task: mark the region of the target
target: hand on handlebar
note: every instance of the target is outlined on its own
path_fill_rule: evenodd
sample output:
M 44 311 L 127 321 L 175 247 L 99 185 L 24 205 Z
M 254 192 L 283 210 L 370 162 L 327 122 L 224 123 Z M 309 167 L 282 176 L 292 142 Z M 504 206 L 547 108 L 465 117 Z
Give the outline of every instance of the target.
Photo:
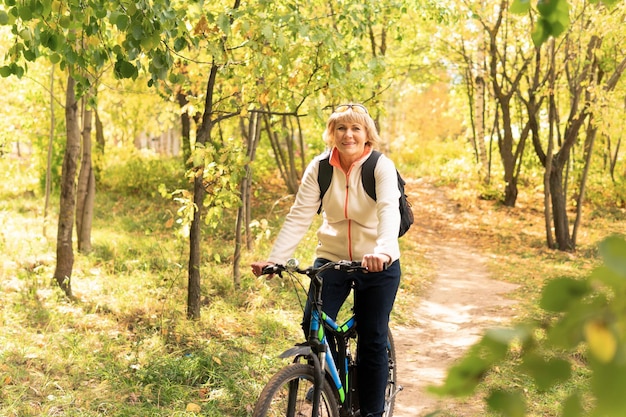
M 252 273 L 256 276 L 258 277 L 264 274 L 264 269 L 269 266 L 273 265 L 273 263 L 265 261 L 260 261 L 256 262 L 253 262 L 251 265 Z M 272 273 L 271 274 L 267 274 L 267 279 L 271 279 L 276 274 Z
M 361 262 L 362 266 L 366 268 L 370 272 L 379 272 L 385 270 L 389 265 L 391 260 L 389 256 L 385 254 L 365 254 Z

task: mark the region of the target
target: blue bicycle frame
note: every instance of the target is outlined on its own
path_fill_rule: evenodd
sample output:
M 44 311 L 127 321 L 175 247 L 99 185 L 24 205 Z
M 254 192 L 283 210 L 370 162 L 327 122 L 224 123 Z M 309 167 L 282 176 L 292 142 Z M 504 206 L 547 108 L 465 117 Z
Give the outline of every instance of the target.
M 314 394 L 314 405 L 320 397 L 318 391 L 325 374 L 329 375 L 336 390 L 338 400 L 341 406 L 348 408 L 353 403 L 352 398 L 349 394 L 350 390 L 350 360 L 348 348 L 349 339 L 356 338 L 356 322 L 354 315 L 340 325 L 322 310 L 321 289 L 321 279 L 315 275 L 310 276 L 312 285 L 311 300 L 312 309 L 307 340 L 305 344 L 299 345 L 284 352 L 280 357 L 284 358 L 295 357 L 294 362 L 303 357 L 308 359 L 313 364 L 316 371 L 316 390 Z M 333 354 L 328 339 L 329 335 L 337 342 L 336 359 Z

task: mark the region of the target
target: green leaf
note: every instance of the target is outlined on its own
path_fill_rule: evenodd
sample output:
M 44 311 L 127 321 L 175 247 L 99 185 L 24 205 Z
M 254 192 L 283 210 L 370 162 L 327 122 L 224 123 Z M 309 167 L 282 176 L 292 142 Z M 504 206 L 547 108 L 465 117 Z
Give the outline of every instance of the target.
M 29 28 L 22 28 L 24 29 L 20 30 L 19 35 L 26 43 L 30 42 L 32 39 L 32 34 Z
M 602 241 L 599 246 L 599 252 L 606 266 L 622 277 L 626 279 L 626 242 L 621 236 L 611 236 Z
M 606 266 L 600 266 L 593 270 L 589 277 L 590 283 L 598 282 L 606 285 L 613 289 L 617 293 L 623 293 L 626 289 L 626 280 L 623 275 L 619 274 L 613 269 L 609 268 Z
M 536 355 L 528 354 L 525 357 L 521 366 L 522 370 L 527 374 L 533 378 L 539 390 L 544 391 L 548 390 L 559 382 L 568 380 L 571 376 L 571 366 L 567 361 L 557 358 L 545 359 Z
M 59 18 L 59 26 L 60 26 L 65 29 L 68 29 L 70 26 L 72 22 L 70 17 L 65 15 L 64 15 Z
M 117 58 L 119 59 L 116 61 L 114 70 L 115 74 L 118 78 L 133 78 L 138 71 L 136 67 L 131 63 L 125 60 Z
M 94 5 L 94 7 L 96 7 L 94 11 L 94 14 L 97 19 L 104 19 L 107 15 L 107 9 L 101 4 L 99 8 L 98 5 Z
M 580 398 L 578 394 L 572 394 L 565 400 L 563 404 L 563 408 L 562 417 L 582 417 L 584 409 L 583 409 Z
M 216 22 L 218 26 L 223 33 L 227 35 L 230 34 L 230 17 L 224 13 L 220 13 L 222 14 L 218 15 L 217 22 Z
M 13 74 L 15 74 L 18 78 L 22 78 L 25 72 L 25 69 L 22 67 L 14 63 L 12 63 L 11 66 Z
M 4 77 L 4 78 L 8 77 L 13 74 L 13 72 L 10 66 L 5 66 L 7 65 L 0 67 L 0 76 Z
M 486 330 L 485 336 L 493 340 L 498 341 L 502 344 L 509 346 L 513 341 L 518 340 L 523 343 L 531 336 L 531 330 L 524 326 L 518 326 L 514 328 L 494 328 Z
M 545 19 L 540 18 L 536 22 L 532 32 L 531 37 L 535 46 L 541 46 L 549 37 L 549 32 L 545 28 L 546 23 Z
M 140 40 L 145 36 L 143 28 L 139 22 L 134 22 L 131 24 L 130 31 L 131 35 L 134 39 L 139 40 Z
M 556 10 L 558 2 L 563 0 L 538 0 L 537 4 L 537 8 L 541 15 L 545 17 L 550 15 Z
M 6 11 L 2 10 L 0 10 L 0 25 L 7 25 L 9 22 L 9 17 Z
M 65 53 L 65 60 L 68 64 L 72 65 L 75 64 L 78 58 L 77 53 L 73 50 L 67 50 Z
M 177 52 L 179 52 L 187 47 L 188 44 L 186 39 L 183 37 L 178 37 L 174 42 L 174 50 Z
M 567 311 L 571 304 L 577 301 L 590 292 L 590 290 L 588 282 L 569 278 L 559 278 L 548 282 L 542 291 L 542 296 L 540 302 L 540 307 L 545 310 L 555 312 L 562 312 Z
M 271 25 L 267 23 L 265 23 L 262 27 L 262 33 L 266 40 L 271 41 L 273 40 L 273 33 L 274 35 L 273 29 Z
M 510 12 L 516 14 L 523 14 L 527 13 L 530 9 L 530 1 L 528 0 L 514 0 L 510 7 Z
M 149 51 L 155 49 L 160 43 L 160 38 L 159 34 L 155 32 L 155 33 L 150 36 L 145 36 L 141 39 L 140 44 L 143 50 L 145 51 Z
M 33 62 L 36 60 L 37 56 L 36 52 L 33 50 L 29 49 L 24 51 L 24 58 L 28 61 Z
M 47 31 L 41 33 L 40 37 L 40 41 L 43 46 L 49 49 L 54 52 L 58 51 L 63 42 L 59 34 L 48 32 Z
M 479 357 L 472 355 L 468 355 L 460 362 L 449 369 L 445 380 L 443 386 L 433 386 L 429 387 L 429 391 L 439 395 L 462 396 L 466 396 L 472 394 L 477 386 L 481 381 L 489 367 L 488 363 Z
M 28 5 L 22 5 L 18 10 L 19 17 L 24 21 L 28 21 L 32 19 L 33 17 L 32 11 Z
M 513 329 L 498 329 L 494 330 L 492 329 L 487 331 L 479 343 L 474 348 L 473 354 L 477 355 L 484 360 L 490 365 L 501 360 L 505 357 L 508 350 L 509 344 L 515 338 Z
M 500 390 L 496 390 L 491 392 L 487 399 L 487 403 L 490 409 L 500 413 L 506 417 L 524 417 L 526 411 L 526 407 L 524 399 L 521 393 L 516 391 L 512 392 Z
M 592 361 L 591 365 L 593 372 L 591 380 L 591 387 L 597 401 L 596 412 L 590 415 L 605 416 L 617 416 L 622 415 L 624 410 L 626 410 L 626 395 L 624 395 L 624 388 L 626 385 L 626 365 L 613 363 L 605 364 L 600 364 Z

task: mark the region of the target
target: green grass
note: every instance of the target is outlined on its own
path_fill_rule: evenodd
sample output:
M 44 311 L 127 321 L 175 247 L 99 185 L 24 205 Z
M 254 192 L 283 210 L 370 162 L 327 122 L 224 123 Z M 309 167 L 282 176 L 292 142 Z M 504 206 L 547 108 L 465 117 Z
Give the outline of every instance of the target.
M 279 281 L 269 283 L 246 275 L 237 291 L 233 288 L 230 265 L 211 263 L 213 252 L 223 253 L 226 260 L 230 254 L 228 246 L 205 230 L 205 259 L 202 266 L 203 302 L 202 319 L 189 322 L 185 315 L 187 244 L 168 222 L 177 207 L 157 196 L 102 192 L 98 193 L 92 240 L 93 252 L 87 255 L 76 254 L 72 283 L 77 302 L 69 302 L 51 281 L 54 270 L 56 226 L 49 224 L 47 237 L 41 237 L 44 223 L 40 195 L 35 191 L 24 194 L 6 186 L 1 191 L 0 219 L 3 225 L 1 241 L 3 256 L 0 272 L 2 300 L 0 307 L 0 416 L 62 415 L 67 416 L 183 416 L 196 414 L 186 411 L 188 403 L 198 404 L 205 416 L 245 416 L 249 414 L 266 376 L 279 365 L 276 354 L 293 343 L 300 333 L 298 326 L 300 315 L 296 308 L 283 308 L 292 305 L 292 292 Z M 49 219 L 56 216 L 52 207 Z

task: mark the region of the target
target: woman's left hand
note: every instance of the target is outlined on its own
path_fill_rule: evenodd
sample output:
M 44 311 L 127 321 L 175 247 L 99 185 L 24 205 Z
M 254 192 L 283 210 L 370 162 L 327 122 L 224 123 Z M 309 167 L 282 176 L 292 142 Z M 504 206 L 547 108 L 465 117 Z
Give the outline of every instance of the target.
M 366 267 L 369 272 L 379 272 L 385 269 L 389 265 L 391 260 L 389 255 L 384 254 L 365 254 L 361 262 L 362 266 Z

